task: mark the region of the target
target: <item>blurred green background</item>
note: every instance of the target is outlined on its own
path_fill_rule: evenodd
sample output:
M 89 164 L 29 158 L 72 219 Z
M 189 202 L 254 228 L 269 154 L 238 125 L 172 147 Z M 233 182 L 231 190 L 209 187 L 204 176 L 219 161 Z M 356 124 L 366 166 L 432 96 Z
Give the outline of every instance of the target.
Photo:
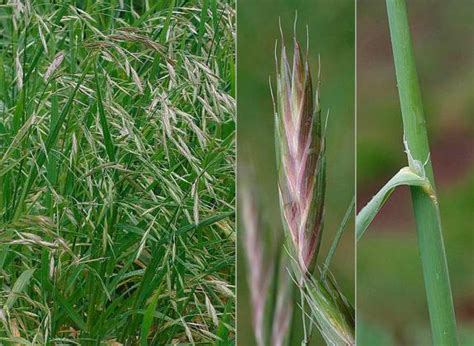
M 439 196 L 444 235 L 461 345 L 474 345 L 474 284 L 473 257 L 474 235 L 473 229 L 474 193 L 474 85 L 474 28 L 473 23 L 474 1 L 451 2 L 420 0 L 407 2 L 408 11 L 419 78 L 430 140 L 431 152 Z M 357 295 L 358 345 L 431 345 L 430 328 L 422 274 L 417 245 L 409 189 L 403 188 L 395 192 L 357 247 Z M 402 139 L 402 124 L 386 13 L 385 2 L 360 0 L 357 5 L 357 182 L 358 206 L 364 206 L 373 194 L 406 163 Z
M 261 203 L 266 207 L 262 212 L 268 229 L 276 235 L 281 232 L 277 187 L 274 145 L 274 118 L 268 78 L 275 82 L 275 41 L 280 38 L 278 22 L 280 17 L 288 49 L 291 53 L 294 16 L 298 12 L 297 36 L 304 47 L 306 42 L 306 24 L 309 30 L 310 57 L 313 74 L 316 74 L 318 54 L 321 58 L 321 103 L 324 115 L 330 109 L 328 132 L 328 173 L 325 224 L 319 260 L 323 259 L 354 193 L 354 158 L 355 154 L 354 141 L 354 76 L 355 6 L 354 1 L 316 1 L 262 0 L 258 1 L 240 0 L 238 4 L 237 72 L 238 132 L 238 171 L 249 165 L 253 167 L 259 187 Z M 351 221 L 336 254 L 332 269 L 342 290 L 353 303 L 355 294 L 354 279 L 355 273 L 353 223 Z M 242 232 L 238 232 L 238 345 L 254 345 L 251 324 L 251 314 L 246 277 L 246 266 L 242 246 Z M 293 326 L 295 344 L 299 344 L 299 326 Z M 315 337 L 312 343 L 321 345 L 321 340 Z M 238 184 L 243 175 L 238 172 Z

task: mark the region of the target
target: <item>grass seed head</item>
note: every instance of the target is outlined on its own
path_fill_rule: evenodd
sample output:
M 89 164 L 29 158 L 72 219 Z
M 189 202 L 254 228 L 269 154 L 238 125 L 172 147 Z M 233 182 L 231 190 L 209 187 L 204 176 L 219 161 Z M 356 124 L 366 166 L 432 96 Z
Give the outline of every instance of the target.
M 268 298 L 269 289 L 271 280 L 271 270 L 265 260 L 264 251 L 264 246 L 261 231 L 261 221 L 259 216 L 257 203 L 254 192 L 244 184 L 240 194 L 241 204 L 243 208 L 242 212 L 244 231 L 244 252 L 246 256 L 248 271 L 248 278 L 252 307 L 252 322 L 257 345 L 261 346 L 265 344 L 265 308 Z
M 325 169 L 324 136 L 322 132 L 320 108 L 318 98 L 314 96 L 310 69 L 307 57 L 302 56 L 300 44 L 294 39 L 293 63 L 291 69 L 286 52 L 286 47 L 282 43 L 280 66 L 277 76 L 276 114 L 276 136 L 277 158 L 279 173 L 279 188 L 280 204 L 285 231 L 290 241 L 292 254 L 298 262 L 303 274 L 310 272 L 314 269 L 322 231 L 325 187 Z

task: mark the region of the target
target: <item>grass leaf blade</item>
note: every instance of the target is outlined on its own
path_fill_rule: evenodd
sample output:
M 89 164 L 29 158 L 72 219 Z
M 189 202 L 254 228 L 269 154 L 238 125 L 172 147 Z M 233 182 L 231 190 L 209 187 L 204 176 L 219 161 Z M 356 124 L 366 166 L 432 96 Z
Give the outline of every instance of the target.
M 154 317 L 155 310 L 158 303 L 159 297 L 161 293 L 161 287 L 158 287 L 158 288 L 153 295 L 145 311 L 141 329 L 141 345 L 145 346 L 148 345 L 147 339 Z
M 363 235 L 368 227 L 396 187 L 404 185 L 424 187 L 428 192 L 431 188 L 428 180 L 419 176 L 408 167 L 404 167 L 380 189 L 356 216 L 356 239 L 359 240 Z
M 29 283 L 35 271 L 35 269 L 30 269 L 25 271 L 17 278 L 17 279 L 14 284 L 12 289 L 4 305 L 4 308 L 8 310 L 12 308 L 16 301 L 18 297 L 18 295 L 22 293 L 25 288 Z
M 99 78 L 97 71 L 97 64 L 94 65 L 94 70 L 96 85 L 97 101 L 97 105 L 99 113 L 100 121 L 104 138 L 104 141 L 108 157 L 111 162 L 115 162 L 115 148 L 113 144 L 107 120 L 104 109 L 102 96 L 100 87 Z
M 326 256 L 321 274 L 322 278 L 324 278 L 326 274 L 336 250 L 346 226 L 353 211 L 355 206 L 355 198 L 353 197 L 341 223 L 337 231 L 327 256 Z

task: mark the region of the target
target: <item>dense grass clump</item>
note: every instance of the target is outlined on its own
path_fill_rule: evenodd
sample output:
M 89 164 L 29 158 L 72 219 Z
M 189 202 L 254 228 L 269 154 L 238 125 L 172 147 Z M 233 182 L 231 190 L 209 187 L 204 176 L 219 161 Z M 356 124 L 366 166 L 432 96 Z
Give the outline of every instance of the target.
M 0 7 L 0 343 L 161 344 L 177 342 L 206 343 L 233 339 L 234 303 L 234 232 L 233 219 L 234 189 L 234 13 L 232 1 L 172 1 L 112 2 L 11 2 Z

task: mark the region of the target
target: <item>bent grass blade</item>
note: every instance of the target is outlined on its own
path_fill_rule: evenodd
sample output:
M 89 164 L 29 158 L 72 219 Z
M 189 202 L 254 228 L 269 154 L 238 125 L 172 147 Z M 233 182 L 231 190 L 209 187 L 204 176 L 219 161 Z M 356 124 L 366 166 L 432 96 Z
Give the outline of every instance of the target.
M 382 187 L 372 199 L 361 209 L 356 218 L 356 239 L 360 240 L 368 227 L 390 196 L 396 187 L 405 185 L 408 186 L 417 186 L 423 188 L 431 197 L 432 193 L 431 186 L 427 178 L 424 178 L 418 175 L 409 167 L 404 167 Z

